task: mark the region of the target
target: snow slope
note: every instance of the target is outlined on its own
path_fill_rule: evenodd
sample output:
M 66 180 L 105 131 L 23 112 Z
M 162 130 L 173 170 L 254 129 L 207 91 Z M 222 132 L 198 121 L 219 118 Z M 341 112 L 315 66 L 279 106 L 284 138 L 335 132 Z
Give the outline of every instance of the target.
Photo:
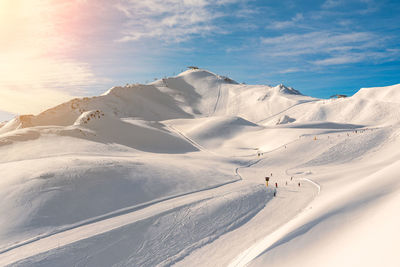
M 189 70 L 180 74 L 177 76 L 156 81 L 152 84 L 175 99 L 179 107 L 191 114 L 198 117 L 217 115 L 220 116 L 237 116 L 255 122 L 280 112 L 294 105 L 317 100 L 316 99 L 302 95 L 297 90 L 281 85 L 273 87 L 262 85 L 250 85 L 238 84 L 234 81 L 226 77 L 218 75 L 202 69 L 196 70 Z
M 400 237 L 397 232 L 400 186 L 398 174 L 400 170 L 400 132 L 400 85 L 362 89 L 351 98 L 326 100 L 312 98 L 286 86 L 245 85 L 205 70 L 188 70 L 176 76 L 159 80 L 147 85 L 129 85 L 125 87 L 114 87 L 101 96 L 72 100 L 36 115 L 21 115 L 0 126 L 0 214 L 8 214 L 0 217 L 0 265 L 23 266 L 230 266 L 339 266 L 399 266 L 396 250 Z M 265 175 L 270 177 L 269 188 L 265 186 Z M 275 182 L 278 186 L 277 195 L 273 197 Z
M 400 208 L 399 204 L 400 180 L 398 175 L 400 168 L 399 151 L 391 149 L 400 145 L 399 133 L 398 128 L 379 150 L 366 156 L 361 160 L 353 161 L 330 167 L 322 166 L 314 169 L 318 174 L 310 177 L 322 186 L 322 194 L 309 205 L 313 208 L 302 214 L 289 224 L 272 243 L 261 242 L 252 249 L 257 250 L 259 248 L 257 257 L 249 266 L 292 266 L 300 263 L 306 266 L 318 266 L 322 264 L 326 266 L 374 266 L 378 265 L 391 266 L 398 266 L 397 246 L 400 236 L 397 230 L 399 219 L 397 212 Z M 392 131 L 390 128 L 381 131 Z
M 120 118 L 127 117 L 135 117 L 151 121 L 155 121 L 176 118 L 189 117 L 191 116 L 175 105 L 175 101 L 168 95 L 161 92 L 155 87 L 151 85 L 131 85 L 124 87 L 113 87 L 101 96 L 88 98 L 76 99 L 67 102 L 45 111 L 35 116 L 29 115 L 19 116 L 7 123 L 4 127 L 0 128 L 0 134 L 9 131 L 21 128 L 50 125 L 65 126 L 72 125 L 84 112 L 91 111 L 98 111 L 103 114 L 113 115 Z
M 365 125 L 389 125 L 398 123 L 400 121 L 399 98 L 400 84 L 391 86 L 376 88 L 364 88 L 351 97 L 338 99 L 322 100 L 307 104 L 307 108 L 300 106 L 296 106 L 284 112 L 286 116 L 293 118 L 298 122 L 325 121 L 344 123 L 349 123 Z M 275 117 L 266 122 L 269 126 L 279 118 Z

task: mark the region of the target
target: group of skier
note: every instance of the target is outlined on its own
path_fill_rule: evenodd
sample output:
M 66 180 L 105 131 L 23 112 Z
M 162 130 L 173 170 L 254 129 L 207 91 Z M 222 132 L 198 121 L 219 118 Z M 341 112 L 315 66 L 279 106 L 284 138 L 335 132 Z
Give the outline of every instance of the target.
M 270 177 L 268 176 L 265 177 L 266 187 L 270 186 L 269 185 L 269 181 L 271 176 L 272 178 L 273 174 L 271 172 Z M 275 198 L 277 193 L 278 184 L 279 183 L 275 182 L 275 186 L 273 194 Z M 302 186 L 301 185 L 300 180 L 298 183 L 298 187 Z M 286 181 L 285 183 L 286 187 L 288 185 L 288 181 Z M 290 179 L 290 181 L 293 181 L 293 175 Z

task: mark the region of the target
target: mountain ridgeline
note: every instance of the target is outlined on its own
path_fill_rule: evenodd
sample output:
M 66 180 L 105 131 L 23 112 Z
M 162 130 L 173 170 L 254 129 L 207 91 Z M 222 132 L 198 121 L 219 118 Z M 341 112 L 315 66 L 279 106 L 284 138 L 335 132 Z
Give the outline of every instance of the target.
M 139 84 L 113 87 L 101 96 L 78 98 L 69 101 L 49 109 L 37 115 L 21 115 L 0 126 L 0 135 L 18 129 L 39 126 L 77 126 L 84 127 L 90 124 L 90 118 L 96 119 L 93 114 L 86 122 L 76 122 L 80 117 L 88 112 L 104 114 L 115 119 L 128 118 L 135 118 L 147 121 L 162 121 L 171 119 L 219 116 L 237 116 L 252 122 L 267 125 L 312 121 L 328 121 L 342 123 L 353 123 L 366 125 L 373 124 L 385 124 L 399 121 L 400 85 L 377 88 L 364 88 L 351 97 L 343 99 L 319 99 L 302 95 L 299 91 L 281 84 L 274 87 L 263 85 L 250 85 L 240 84 L 229 78 L 201 69 L 191 69 L 173 77 L 161 79 L 147 85 Z

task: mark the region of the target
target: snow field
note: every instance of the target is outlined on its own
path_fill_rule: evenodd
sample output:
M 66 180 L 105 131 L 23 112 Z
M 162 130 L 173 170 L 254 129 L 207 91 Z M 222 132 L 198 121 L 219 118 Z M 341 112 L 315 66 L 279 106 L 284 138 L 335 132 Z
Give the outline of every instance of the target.
M 400 184 L 398 174 L 400 170 L 400 133 L 399 85 L 363 89 L 350 98 L 323 100 L 301 95 L 298 91 L 284 86 L 244 85 L 205 70 L 189 70 L 177 76 L 163 79 L 148 85 L 131 85 L 113 88 L 101 96 L 72 100 L 36 115 L 22 115 L 0 126 L 0 213 L 7 216 L 0 216 L 0 265 L 25 266 L 189 266 L 294 266 L 355 266 L 399 266 L 396 250 L 400 237 L 397 233 Z M 265 176 L 271 176 L 270 189 L 265 186 Z M 276 197 L 272 197 L 274 183 L 279 184 Z
M 33 265 L 52 266 L 60 262 L 66 265 L 89 266 L 105 266 L 113 264 L 136 266 L 168 266 L 181 259 L 195 249 L 213 241 L 223 234 L 240 226 L 256 214 L 272 196 L 272 191 L 267 191 L 263 186 L 253 185 L 245 185 L 230 192 L 214 195 L 210 191 L 205 199 L 203 195 L 198 194 L 201 198 L 191 197 L 190 202 L 182 198 L 167 205 L 161 202 L 163 212 L 152 215 L 151 211 L 155 206 L 146 208 L 135 214 L 120 215 L 131 218 L 112 218 L 65 232 L 40 240 L 42 253 L 35 252 L 33 257 L 23 256 L 27 259 L 14 263 L 19 266 L 29 266 Z M 13 254 L 11 250 L 3 259 L 2 264 L 15 261 L 20 255 Z M 87 233 L 91 228 L 93 233 L 82 240 L 79 240 L 79 235 Z M 55 239 L 62 246 L 53 246 Z M 102 227 L 109 227 L 106 232 L 102 232 Z M 72 242 L 76 236 L 80 242 Z M 126 225 L 120 225 L 121 221 L 126 221 Z M 29 253 L 29 249 L 22 253 Z M 139 216 L 144 213 L 144 217 Z

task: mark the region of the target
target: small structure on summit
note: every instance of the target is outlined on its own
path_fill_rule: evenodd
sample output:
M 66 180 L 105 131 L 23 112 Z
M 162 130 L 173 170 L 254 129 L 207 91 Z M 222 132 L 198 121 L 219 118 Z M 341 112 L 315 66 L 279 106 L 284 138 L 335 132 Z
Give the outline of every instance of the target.
M 230 78 L 226 76 L 221 76 L 219 77 L 225 81 L 225 82 L 233 84 L 237 84 L 237 82 L 236 82 Z
M 332 98 L 346 98 L 347 96 L 348 95 L 340 94 L 336 94 L 329 97 Z
M 193 70 L 197 70 L 200 68 L 196 66 L 189 66 L 186 68 Z

